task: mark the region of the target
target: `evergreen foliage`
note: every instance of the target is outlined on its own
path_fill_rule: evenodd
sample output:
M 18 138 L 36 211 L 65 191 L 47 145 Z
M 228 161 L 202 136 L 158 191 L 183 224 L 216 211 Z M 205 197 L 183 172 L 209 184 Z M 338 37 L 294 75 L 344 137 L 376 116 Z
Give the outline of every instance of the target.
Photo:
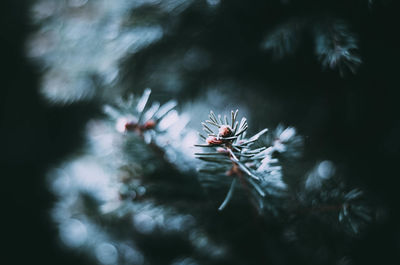
M 235 0 L 33 0 L 1 4 L 19 11 L 2 13 L 1 20 L 6 29 L 2 36 L 6 69 L 1 109 L 0 138 L 5 139 L 0 164 L 5 177 L 11 184 L 5 184 L 6 195 L 13 202 L 5 217 L 15 224 L 8 244 L 16 247 L 13 256 L 14 263 L 24 260 L 65 264 L 307 264 L 397 264 L 399 239 L 396 175 L 399 146 L 396 91 L 397 85 L 398 42 L 395 37 L 397 16 L 395 1 L 346 0 L 325 1 L 261 0 L 246 2 Z
M 118 100 L 114 107 L 108 106 L 104 108 L 111 120 L 97 120 L 88 124 L 88 150 L 49 174 L 50 183 L 59 200 L 51 215 L 58 225 L 61 240 L 67 247 L 83 249 L 102 264 L 149 264 L 161 262 L 159 255 L 167 255 L 162 259 L 199 264 L 221 264 L 227 262 L 234 264 L 243 258 L 232 252 L 235 242 L 224 241 L 216 243 L 204 212 L 217 212 L 215 197 L 220 197 L 219 193 L 229 185 L 227 195 L 218 209 L 222 212 L 232 199 L 230 218 L 239 218 L 240 212 L 237 206 L 254 207 L 263 223 L 275 222 L 284 216 L 291 223 L 312 216 L 317 222 L 349 236 L 359 235 L 365 227 L 374 220 L 374 209 L 363 199 L 362 192 L 356 189 L 350 190 L 340 181 L 334 178 L 336 168 L 331 161 L 322 161 L 303 178 L 298 181 L 289 180 L 283 176 L 284 169 L 278 155 L 288 158 L 288 163 L 294 163 L 301 155 L 302 139 L 291 126 L 285 129 L 281 125 L 271 134 L 266 128 L 250 137 L 246 137 L 248 126 L 246 118 L 239 119 L 238 110 L 230 112 L 230 119 L 210 112 L 209 119 L 202 123 L 206 136 L 199 134 L 204 143 L 195 145 L 203 150 L 194 154 L 204 162 L 196 174 L 189 154 L 182 152 L 183 148 L 170 143 L 182 140 L 188 131 L 176 131 L 176 124 L 183 122 L 178 118 L 175 125 L 169 121 L 176 103 L 171 101 L 161 105 L 156 102 L 146 108 L 151 91 L 147 88 L 140 98 L 130 96 L 126 101 Z M 175 252 L 161 254 L 163 250 L 147 253 L 147 248 L 159 240 L 174 240 L 180 238 L 175 244 L 185 244 L 192 250 L 185 255 L 184 248 Z M 239 186 L 244 187 L 239 200 L 234 198 L 234 191 Z M 183 162 L 188 162 L 189 168 L 180 166 Z M 169 156 L 177 157 L 172 161 Z M 155 140 L 164 137 L 164 141 Z M 217 196 L 208 196 L 214 192 Z

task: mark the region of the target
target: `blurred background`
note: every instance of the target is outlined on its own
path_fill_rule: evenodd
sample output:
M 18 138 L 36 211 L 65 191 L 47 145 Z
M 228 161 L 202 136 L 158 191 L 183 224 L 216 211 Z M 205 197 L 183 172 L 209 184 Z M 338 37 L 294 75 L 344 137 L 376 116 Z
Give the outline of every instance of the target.
M 47 172 L 84 148 L 86 123 L 101 116 L 101 106 L 131 92 L 140 93 L 149 86 L 153 91 L 153 98 L 162 102 L 176 98 L 182 111 L 191 117 L 190 126 L 194 128 L 210 109 L 227 110 L 238 107 L 249 118 L 252 132 L 281 123 L 296 127 L 305 138 L 305 161 L 332 160 L 342 171 L 348 182 L 366 190 L 374 203 L 383 205 L 382 216 L 363 235 L 344 242 L 349 258 L 331 264 L 398 264 L 400 241 L 397 179 L 400 126 L 398 97 L 398 6 L 396 1 L 338 0 L 334 1 L 286 0 L 253 1 L 219 0 L 59 0 L 7 0 L 0 3 L 1 46 L 0 135 L 1 143 L 0 164 L 4 202 L 2 217 L 4 230 L 3 249 L 11 264 L 39 263 L 44 264 L 93 264 L 92 260 L 81 252 L 63 248 L 59 241 L 57 229 L 49 215 L 57 199 L 48 189 Z M 265 259 L 274 264 L 288 264 L 296 259 L 291 260 Z M 309 253 L 320 238 L 301 251 Z M 285 253 L 279 246 L 268 246 L 275 251 Z M 335 253 L 339 238 L 329 250 Z M 325 264 L 317 259 L 308 264 Z M 256 259 L 249 264 L 265 264 Z M 151 264 L 171 264 L 160 260 Z M 297 254 L 305 261 L 308 255 Z M 303 162 L 310 166 L 315 162 Z

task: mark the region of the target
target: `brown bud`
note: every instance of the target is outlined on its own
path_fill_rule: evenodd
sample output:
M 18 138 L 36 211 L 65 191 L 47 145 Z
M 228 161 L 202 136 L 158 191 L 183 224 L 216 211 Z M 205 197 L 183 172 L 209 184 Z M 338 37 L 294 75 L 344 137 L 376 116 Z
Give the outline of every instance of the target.
M 232 132 L 231 128 L 229 126 L 225 125 L 224 125 L 220 127 L 219 130 L 219 136 L 223 137 L 227 137 L 231 136 Z
M 126 122 L 124 126 L 126 131 L 132 131 L 136 129 L 137 127 L 137 123 L 131 122 Z
M 229 176 L 242 176 L 243 173 L 242 172 L 238 165 L 235 163 L 234 163 L 231 169 L 226 172 L 226 175 Z
M 211 145 L 218 145 L 223 143 L 222 140 L 221 140 L 214 136 L 209 136 L 206 140 L 207 143 Z

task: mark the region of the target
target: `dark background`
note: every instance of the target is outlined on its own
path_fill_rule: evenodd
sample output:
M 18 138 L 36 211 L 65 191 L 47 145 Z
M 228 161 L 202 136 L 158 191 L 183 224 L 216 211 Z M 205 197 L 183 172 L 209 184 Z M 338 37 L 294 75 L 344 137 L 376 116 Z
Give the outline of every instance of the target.
M 3 243 L 4 264 L 86 264 L 84 257 L 74 253 L 67 253 L 59 248 L 55 226 L 51 222 L 49 216 L 50 208 L 54 200 L 47 188 L 44 178 L 46 170 L 82 143 L 80 132 L 86 120 L 96 111 L 90 103 L 84 103 L 61 107 L 49 107 L 38 93 L 38 85 L 39 77 L 33 66 L 24 56 L 24 42 L 32 29 L 28 21 L 28 15 L 29 1 L 8 1 L 1 1 L 0 8 L 1 31 L 0 36 L 1 69 L 0 112 L 0 134 L 2 150 L 0 157 L 1 179 L 2 177 L 1 191 L 3 199 L 2 228 L 4 234 Z
M 267 61 L 267 57 L 260 56 L 252 49 L 257 38 L 251 39 L 262 26 L 256 18 L 262 16 L 263 4 L 241 6 L 240 1 L 232 1 L 213 23 L 218 26 L 207 37 L 214 43 L 224 42 L 224 37 L 220 32 L 230 36 L 228 28 L 248 28 L 248 44 L 237 43 L 224 50 L 216 44 L 213 49 L 216 54 L 221 53 L 219 61 L 232 60 L 234 67 L 228 69 L 228 75 L 235 75 L 243 84 L 268 82 L 270 90 L 255 88 L 240 92 L 247 95 L 248 100 L 262 105 L 262 96 L 268 93 L 279 106 L 277 114 L 273 118 L 296 126 L 303 135 L 307 135 L 306 154 L 345 163 L 350 180 L 366 189 L 374 200 L 386 208 L 382 222 L 372 227 L 364 237 L 356 239 L 351 252 L 356 264 L 397 264 L 400 244 L 398 193 L 398 161 L 400 126 L 398 96 L 399 83 L 398 70 L 399 50 L 398 9 L 395 3 L 376 4 L 371 12 L 364 10 L 352 12 L 361 5 L 351 4 L 349 8 L 346 1 L 340 1 L 332 8 L 328 5 L 315 6 L 317 11 L 303 10 L 301 4 L 293 6 L 293 12 L 331 12 L 350 19 L 354 30 L 358 35 L 363 63 L 357 74 L 342 77 L 333 71 L 322 71 L 305 42 L 298 55 L 279 62 Z M 82 144 L 81 131 L 86 121 L 100 112 L 97 102 L 83 102 L 62 106 L 50 106 L 38 94 L 39 76 L 33 65 L 24 56 L 24 42 L 32 29 L 28 21 L 29 1 L 17 1 L 7 0 L 0 3 L 0 63 L 1 67 L 0 92 L 0 170 L 3 204 L 1 218 L 3 223 L 3 251 L 11 264 L 37 263 L 42 264 L 88 264 L 84 255 L 59 249 L 56 231 L 47 215 L 54 199 L 45 186 L 44 174 L 48 168 L 55 164 Z M 177 95 L 181 101 L 202 92 L 196 87 Z M 264 21 L 277 21 L 283 17 L 291 15 L 278 9 Z M 189 16 L 187 27 L 202 22 L 194 16 Z

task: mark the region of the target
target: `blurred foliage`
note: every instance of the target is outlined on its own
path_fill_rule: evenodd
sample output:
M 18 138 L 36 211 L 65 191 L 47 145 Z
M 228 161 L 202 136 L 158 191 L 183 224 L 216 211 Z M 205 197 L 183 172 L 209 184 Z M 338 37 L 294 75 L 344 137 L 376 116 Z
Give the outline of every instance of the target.
M 118 252 L 118 262 L 131 259 L 150 264 L 227 264 L 398 264 L 399 222 L 396 181 L 399 130 L 397 97 L 399 45 L 396 33 L 398 21 L 396 0 L 272 1 L 206 1 L 150 0 L 130 1 L 56 0 L 10 1 L 1 4 L 2 81 L 0 119 L 0 137 L 3 141 L 0 161 L 7 201 L 5 218 L 9 233 L 5 240 L 13 251 L 6 251 L 17 265 L 29 262 L 67 264 L 92 263 L 78 251 L 60 251 L 60 242 L 74 248 L 85 238 L 101 238 L 86 249 L 97 261 L 112 264 Z M 265 127 L 275 128 L 281 123 L 296 127 L 298 133 L 304 136 L 304 156 L 290 156 L 297 152 L 275 153 L 282 166 L 283 180 L 290 186 L 296 205 L 285 205 L 293 214 L 282 214 L 278 219 L 257 217 L 246 193 L 235 193 L 235 201 L 218 214 L 216 210 L 226 194 L 229 183 L 206 191 L 192 177 L 197 173 L 191 172 L 193 158 L 180 163 L 183 147 L 193 139 L 193 134 L 183 142 L 176 140 L 163 159 L 155 160 L 147 144 L 132 136 L 124 146 L 107 146 L 107 137 L 88 137 L 87 130 L 100 131 L 119 137 L 100 113 L 102 104 L 112 105 L 122 95 L 125 99 L 132 92 L 140 93 L 147 87 L 153 88 L 153 99 L 163 103 L 175 97 L 180 104 L 174 119 L 191 133 L 210 109 L 224 113 L 237 106 L 248 119 L 251 134 Z M 101 176 L 83 184 L 76 200 L 64 205 L 68 209 L 96 209 L 108 193 L 99 192 L 99 198 L 89 196 L 88 190 L 102 188 L 119 160 L 117 179 L 128 179 L 119 191 L 124 200 L 144 198 L 137 206 L 139 214 L 119 219 L 102 216 L 93 223 L 76 213 L 56 231 L 48 218 L 50 209 L 55 209 L 61 198 L 49 194 L 47 185 L 64 185 L 50 180 L 45 186 L 44 175 L 49 169 L 62 167 L 69 177 L 89 171 Z M 167 133 L 153 138 L 161 142 L 156 145 L 166 146 L 180 136 Z M 123 231 L 128 226 L 136 245 L 118 240 L 127 236 Z M 127 160 L 106 159 L 112 150 L 126 155 Z M 151 173 L 145 184 L 138 176 L 144 173 L 143 164 Z M 273 143 L 277 130 L 266 135 L 266 145 Z M 140 151 L 142 156 L 129 157 L 131 150 Z M 183 231 L 170 231 L 165 227 L 184 227 Z M 93 217 L 102 214 L 93 210 L 84 214 Z M 366 216 L 372 215 L 372 223 L 365 227 Z M 140 164 L 140 157 L 150 159 L 150 163 Z M 359 187 L 366 192 L 361 194 L 349 187 Z M 108 237 L 107 228 L 119 237 Z M 64 176 L 59 170 L 52 176 Z

